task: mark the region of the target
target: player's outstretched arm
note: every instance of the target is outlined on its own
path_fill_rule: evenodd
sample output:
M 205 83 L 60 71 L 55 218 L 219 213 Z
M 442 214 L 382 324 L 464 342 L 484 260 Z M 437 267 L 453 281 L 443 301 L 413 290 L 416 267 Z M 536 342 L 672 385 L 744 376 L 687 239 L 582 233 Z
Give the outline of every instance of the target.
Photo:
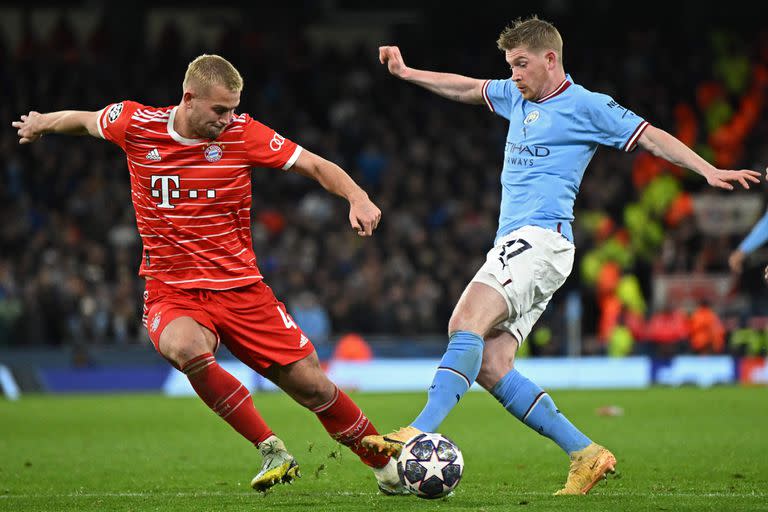
M 56 133 L 74 135 L 91 135 L 95 137 L 100 137 L 98 130 L 98 112 L 68 110 L 48 113 L 40 113 L 32 110 L 26 115 L 20 116 L 20 120 L 12 122 L 12 126 L 17 129 L 20 144 L 25 144 L 33 142 L 40 138 L 45 133 Z
M 405 64 L 399 48 L 395 46 L 380 46 L 379 51 L 379 59 L 382 64 L 386 64 L 390 73 L 397 77 L 423 87 L 443 97 L 456 101 L 471 104 L 484 104 L 482 89 L 484 80 L 476 79 L 456 74 L 427 71 L 408 67 Z
M 759 183 L 760 172 L 749 170 L 727 170 L 717 169 L 672 135 L 662 130 L 652 126 L 648 126 L 639 139 L 638 144 L 647 151 L 676 165 L 687 168 L 705 177 L 711 186 L 728 190 L 733 190 L 733 185 L 729 182 L 739 182 L 745 189 L 749 189 L 749 182 Z
M 348 174 L 337 165 L 309 151 L 304 148 L 296 161 L 290 170 L 316 180 L 327 190 L 348 200 L 350 205 L 349 220 L 352 227 L 361 236 L 370 236 L 376 228 L 381 218 L 381 211 L 369 198 L 366 192 L 356 184 Z

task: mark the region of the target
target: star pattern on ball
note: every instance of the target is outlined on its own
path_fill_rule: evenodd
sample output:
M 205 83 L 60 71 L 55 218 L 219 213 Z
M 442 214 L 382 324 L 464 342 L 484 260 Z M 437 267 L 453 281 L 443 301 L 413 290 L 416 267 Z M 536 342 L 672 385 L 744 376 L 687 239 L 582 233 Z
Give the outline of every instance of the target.
M 428 480 L 431 476 L 435 476 L 442 481 L 443 478 L 442 469 L 445 464 L 441 462 L 437 455 L 436 451 L 433 451 L 430 458 L 426 461 L 421 462 L 422 466 L 426 469 L 423 479 L 424 481 Z

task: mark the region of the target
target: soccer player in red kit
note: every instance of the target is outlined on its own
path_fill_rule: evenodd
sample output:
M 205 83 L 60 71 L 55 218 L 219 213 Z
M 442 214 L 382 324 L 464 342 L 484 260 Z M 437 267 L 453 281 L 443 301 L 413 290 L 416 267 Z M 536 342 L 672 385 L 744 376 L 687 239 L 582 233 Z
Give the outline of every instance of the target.
M 144 322 L 156 350 L 187 377 L 202 401 L 263 453 L 263 466 L 250 485 L 261 491 L 299 476 L 299 466 L 280 439 L 269 428 L 253 404 L 248 390 L 217 363 L 214 355 L 220 342 L 249 367 L 271 379 L 298 403 L 314 412 L 330 435 L 358 455 L 373 470 L 381 490 L 388 494 L 404 493 L 391 458 L 362 449 L 360 439 L 377 432 L 358 406 L 329 380 L 321 368 L 314 347 L 262 279 L 252 246 L 250 220 L 252 166 L 289 170 L 317 180 L 325 189 L 350 201 L 349 221 L 360 236 L 370 236 L 380 220 L 381 211 L 340 167 L 316 155 L 245 114 L 236 114 L 243 83 L 240 73 L 225 59 L 215 55 L 200 55 L 189 64 L 184 80 L 182 101 L 176 106 L 154 108 L 132 101 L 114 102 L 98 112 L 64 111 L 45 113 L 31 112 L 13 123 L 22 144 L 34 142 L 46 133 L 89 135 L 114 142 L 126 153 L 137 225 L 144 248 L 139 274 L 146 279 Z

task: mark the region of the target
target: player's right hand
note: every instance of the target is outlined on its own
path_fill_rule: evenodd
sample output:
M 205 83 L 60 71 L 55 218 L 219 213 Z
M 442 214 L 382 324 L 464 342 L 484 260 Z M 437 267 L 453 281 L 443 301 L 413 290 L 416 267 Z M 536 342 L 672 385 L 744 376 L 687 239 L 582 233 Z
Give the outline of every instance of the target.
M 17 132 L 20 144 L 25 144 L 33 142 L 40 138 L 44 132 L 42 126 L 42 114 L 35 111 L 30 111 L 28 115 L 24 115 L 20 116 L 20 121 L 16 121 L 12 122 L 12 126 L 18 129 Z
M 396 46 L 381 46 L 379 49 L 379 59 L 382 64 L 387 64 L 388 70 L 391 74 L 400 78 L 404 78 L 408 69 L 405 64 L 399 48 Z

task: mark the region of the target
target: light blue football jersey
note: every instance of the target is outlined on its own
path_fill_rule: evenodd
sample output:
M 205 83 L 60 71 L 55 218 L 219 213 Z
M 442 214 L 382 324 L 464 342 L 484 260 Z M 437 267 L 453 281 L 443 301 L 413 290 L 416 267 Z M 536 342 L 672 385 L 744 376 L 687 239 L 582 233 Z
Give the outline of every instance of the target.
M 637 142 L 648 123 L 631 111 L 623 107 L 607 95 L 592 92 L 572 82 L 571 77 L 566 74 L 566 79 L 550 94 L 535 102 L 525 100 L 511 79 L 486 81 L 483 86 L 483 97 L 491 111 L 510 121 L 501 176 L 502 195 L 497 239 L 523 226 L 534 225 L 560 232 L 572 241 L 573 205 L 585 170 L 600 144 L 629 152 L 635 149 Z

